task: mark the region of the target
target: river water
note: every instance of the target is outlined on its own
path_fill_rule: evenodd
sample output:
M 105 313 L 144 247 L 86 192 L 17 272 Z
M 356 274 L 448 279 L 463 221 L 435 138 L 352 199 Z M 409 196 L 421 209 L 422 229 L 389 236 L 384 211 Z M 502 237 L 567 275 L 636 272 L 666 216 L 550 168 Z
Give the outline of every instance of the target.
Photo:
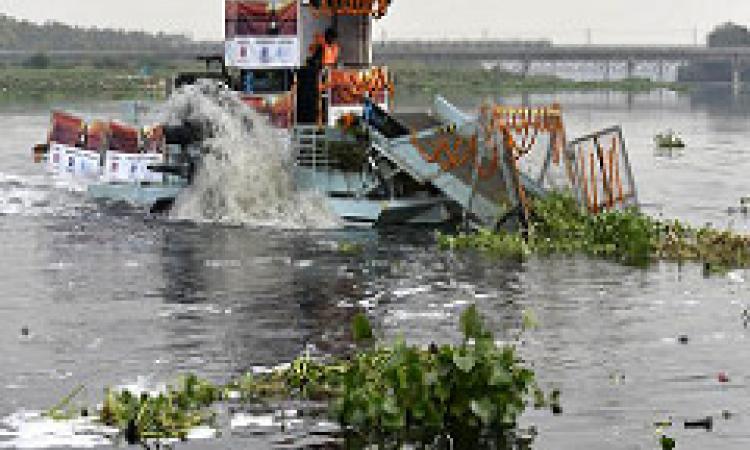
M 126 109 L 121 102 L 0 103 L 0 268 L 0 418 L 0 446 L 84 447 L 91 442 L 52 436 L 30 426 L 19 433 L 12 423 L 19 413 L 47 409 L 80 384 L 86 385 L 80 401 L 93 405 L 107 386 L 172 382 L 178 374 L 191 371 L 216 381 L 226 381 L 254 368 L 287 362 L 311 346 L 334 353 L 345 347 L 349 318 L 366 309 L 384 340 L 403 335 L 413 343 L 456 340 L 457 317 L 466 304 L 476 303 L 501 338 L 515 334 L 524 310 L 535 311 L 540 327 L 524 335 L 521 352 L 534 367 L 544 387 L 562 390 L 563 415 L 531 410 L 522 421 L 538 428 L 537 449 L 658 449 L 655 422 L 672 419 L 675 426 L 664 431 L 677 439 L 678 449 L 746 449 L 750 444 L 750 344 L 743 320 L 750 274 L 741 270 L 705 279 L 699 266 L 663 264 L 644 270 L 583 258 L 534 259 L 522 264 L 498 262 L 474 254 L 454 255 L 437 251 L 430 230 L 416 229 L 302 231 L 170 221 L 119 206 L 92 204 L 76 186 L 51 177 L 30 162 L 30 147 L 45 136 L 51 107 L 63 106 L 91 117 L 120 117 Z M 720 87 L 681 94 L 666 92 L 633 95 L 609 92 L 529 95 L 505 100 L 535 104 L 561 101 L 570 137 L 614 124 L 622 124 L 644 209 L 649 213 L 746 231 L 749 221 L 736 210 L 747 189 L 750 97 L 733 95 Z M 304 445 L 305 434 L 290 435 L 273 427 L 265 430 L 227 429 L 218 439 L 182 444 L 180 448 L 292 448 Z M 685 151 L 655 151 L 651 138 L 666 127 L 681 131 L 689 145 Z M 714 417 L 713 431 L 683 429 L 683 421 Z M 355 256 L 336 250 L 342 242 L 359 242 L 365 250 Z M 476 105 L 475 99 L 458 99 L 467 109 Z M 728 384 L 717 381 L 720 371 L 730 376 Z M 688 336 L 688 344 L 677 342 L 680 335 Z M 424 107 L 416 100 L 410 108 Z

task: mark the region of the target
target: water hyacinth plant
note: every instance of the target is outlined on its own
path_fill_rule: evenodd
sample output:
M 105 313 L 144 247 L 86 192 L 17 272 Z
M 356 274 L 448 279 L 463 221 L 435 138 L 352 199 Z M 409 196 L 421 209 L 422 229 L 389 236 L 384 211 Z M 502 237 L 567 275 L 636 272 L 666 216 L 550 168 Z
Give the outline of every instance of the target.
M 464 341 L 458 346 L 431 346 L 428 350 L 408 346 L 400 340 L 391 348 L 357 354 L 352 358 L 343 374 L 340 394 L 334 403 L 334 411 L 339 422 L 364 442 L 382 442 L 384 437 L 395 443 L 413 442 L 432 443 L 450 440 L 461 448 L 482 448 L 486 439 L 496 444 L 505 441 L 515 429 L 518 416 L 526 409 L 527 399 L 535 390 L 534 373 L 522 364 L 512 346 L 498 348 L 491 333 L 485 329 L 475 307 L 471 307 L 462 316 L 461 323 L 464 334 Z
M 207 408 L 221 398 L 221 390 L 214 385 L 193 375 L 184 376 L 179 388 L 169 387 L 166 391 L 155 394 L 146 393 L 134 394 L 127 390 L 117 391 L 109 389 L 105 391 L 105 397 L 99 413 L 99 419 L 102 424 L 119 429 L 128 443 L 133 444 L 150 439 L 185 439 L 192 428 L 204 425 L 211 426 L 216 415 Z
M 240 402 L 248 405 L 265 404 L 295 400 L 325 402 L 329 405 L 329 417 L 340 424 L 348 448 L 365 448 L 372 443 L 397 448 L 404 444 L 441 447 L 450 441 L 455 448 L 512 448 L 518 418 L 530 402 L 536 407 L 546 407 L 545 394 L 536 386 L 534 374 L 518 356 L 514 346 L 499 346 L 487 328 L 474 305 L 462 314 L 460 322 L 464 337 L 459 345 L 432 345 L 428 348 L 409 346 L 402 339 L 388 347 L 377 346 L 364 316 L 358 316 L 351 329 L 367 346 L 346 357 L 319 359 L 304 355 L 289 365 L 263 373 L 249 374 L 221 387 L 192 375 L 184 377 L 178 387 L 171 387 L 160 393 L 135 394 L 125 390 L 107 390 L 97 416 L 100 423 L 118 429 L 128 443 L 144 443 L 169 439 L 186 439 L 193 428 L 204 426 L 215 427 L 216 412 L 211 407 L 222 401 Z M 559 410 L 558 393 L 550 397 L 550 403 Z
M 726 231 L 719 231 L 708 227 L 694 228 L 678 221 L 660 221 L 652 218 L 635 209 L 590 214 L 580 207 L 572 196 L 564 193 L 557 193 L 544 198 L 533 199 L 528 234 L 525 238 L 520 232 L 480 230 L 476 233 L 455 236 L 438 234 L 438 242 L 442 249 L 473 249 L 506 258 L 524 259 L 533 254 L 543 255 L 556 254 L 583 254 L 595 257 L 601 257 L 636 266 L 645 266 L 655 261 L 698 262 L 713 270 L 719 270 L 737 267 L 747 267 L 750 263 L 750 237 Z

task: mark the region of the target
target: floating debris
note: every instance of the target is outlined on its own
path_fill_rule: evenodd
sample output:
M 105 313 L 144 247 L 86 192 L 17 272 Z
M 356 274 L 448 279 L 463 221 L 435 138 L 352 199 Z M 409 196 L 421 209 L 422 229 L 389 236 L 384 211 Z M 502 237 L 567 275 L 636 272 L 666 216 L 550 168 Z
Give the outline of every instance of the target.
M 683 148 L 687 146 L 684 141 L 674 130 L 668 130 L 664 132 L 657 134 L 654 138 L 655 145 L 660 148 Z
M 684 427 L 687 429 L 704 429 L 707 431 L 712 431 L 713 427 L 713 418 L 710 416 L 704 417 L 706 418 L 691 421 L 687 419 L 684 423 Z

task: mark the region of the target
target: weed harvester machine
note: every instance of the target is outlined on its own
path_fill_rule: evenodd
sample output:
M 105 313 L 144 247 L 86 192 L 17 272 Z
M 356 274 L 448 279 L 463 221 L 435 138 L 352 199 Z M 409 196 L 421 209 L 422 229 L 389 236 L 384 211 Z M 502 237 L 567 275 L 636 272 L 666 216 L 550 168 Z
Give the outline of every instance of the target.
M 293 179 L 298 190 L 320 192 L 330 210 L 348 224 L 434 224 L 463 220 L 487 227 L 526 222 L 530 196 L 543 196 L 552 189 L 572 189 L 581 204 L 592 212 L 635 205 L 638 200 L 621 130 L 616 127 L 567 143 L 561 107 L 516 108 L 493 104 L 482 105 L 474 116 L 467 115 L 439 96 L 428 113 L 404 114 L 393 110 L 394 83 L 387 67 L 372 66 L 372 22 L 388 13 L 391 0 L 225 0 L 225 55 L 205 57 L 207 72 L 181 74 L 175 78 L 175 91 L 198 88 L 215 103 L 235 108 L 238 103 L 259 113 L 291 152 Z M 97 199 L 120 200 L 157 209 L 167 208 L 194 180 L 208 149 L 204 144 L 222 125 L 203 120 L 186 120 L 140 129 L 114 122 L 88 124 L 65 113 L 54 113 L 48 142 L 34 149 L 37 161 L 46 160 L 50 170 L 90 179 L 89 192 Z M 210 62 L 218 62 L 222 70 L 210 72 Z

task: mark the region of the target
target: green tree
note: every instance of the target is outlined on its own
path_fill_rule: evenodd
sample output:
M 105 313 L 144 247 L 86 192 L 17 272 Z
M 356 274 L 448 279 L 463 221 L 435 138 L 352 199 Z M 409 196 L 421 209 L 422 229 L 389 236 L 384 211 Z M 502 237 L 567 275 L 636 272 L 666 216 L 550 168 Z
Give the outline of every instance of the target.
M 38 53 L 33 55 L 24 61 L 23 65 L 28 68 L 37 69 L 44 69 L 49 68 L 51 63 L 50 59 L 46 54 L 42 53 Z
M 739 47 L 750 46 L 750 32 L 747 27 L 729 22 L 727 22 L 715 28 L 708 36 L 708 47 Z

